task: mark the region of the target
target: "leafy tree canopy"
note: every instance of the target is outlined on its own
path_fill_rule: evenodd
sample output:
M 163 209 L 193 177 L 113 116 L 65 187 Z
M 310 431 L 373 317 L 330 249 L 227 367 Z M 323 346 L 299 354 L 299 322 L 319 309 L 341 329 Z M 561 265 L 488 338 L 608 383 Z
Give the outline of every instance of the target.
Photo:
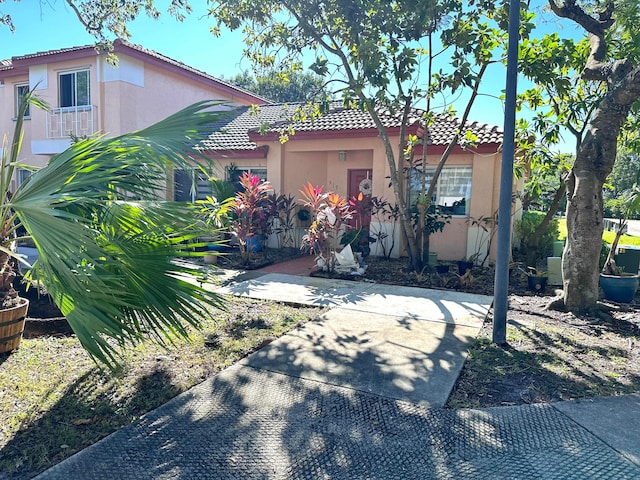
M 325 97 L 329 96 L 325 89 L 323 78 L 310 72 L 291 72 L 279 71 L 272 69 L 262 74 L 253 75 L 246 70 L 228 80 L 229 82 L 259 95 L 276 103 L 299 102 L 307 102 L 320 97 Z
M 640 154 L 627 150 L 623 150 L 618 153 L 618 157 L 614 165 L 612 172 L 608 178 L 608 182 L 609 188 L 605 189 L 605 200 L 621 198 L 632 189 L 636 180 L 637 173 L 640 172 Z
M 505 6 L 506 2 L 445 0 L 429 1 L 407 0 L 403 1 L 371 0 L 356 2 L 349 0 L 211 0 L 209 12 L 215 23 L 212 31 L 218 34 L 223 26 L 233 30 L 243 28 L 246 43 L 245 56 L 261 68 L 277 68 L 283 71 L 300 70 L 310 51 L 316 59 L 309 68 L 326 80 L 332 92 L 341 96 L 347 105 L 367 110 L 378 130 L 384 146 L 390 173 L 389 178 L 400 213 L 400 221 L 412 267 L 420 271 L 422 262 L 419 250 L 428 251 L 428 235 L 424 241 L 419 237 L 423 229 L 419 228 L 414 231 L 404 189 L 404 177 L 409 168 L 418 168 L 426 161 L 426 157 L 414 163 L 407 162 L 413 155 L 404 155 L 421 140 L 406 134 L 406 127 L 415 120 L 412 108 L 419 106 L 425 109 L 423 120 L 427 127 L 436 121 L 438 113 L 452 113 L 452 99 L 466 93 L 469 99 L 460 120 L 464 124 L 479 90 L 481 80 L 489 64 L 504 61 L 508 12 Z M 445 161 L 454 146 L 462 142 L 471 147 L 475 139 L 461 131 L 455 134 L 448 149 L 444 152 L 428 186 L 423 180 L 421 199 L 430 199 Z M 401 126 L 398 145 L 392 145 L 380 110 L 396 114 Z M 521 33 L 526 37 L 533 27 L 532 15 L 523 12 Z

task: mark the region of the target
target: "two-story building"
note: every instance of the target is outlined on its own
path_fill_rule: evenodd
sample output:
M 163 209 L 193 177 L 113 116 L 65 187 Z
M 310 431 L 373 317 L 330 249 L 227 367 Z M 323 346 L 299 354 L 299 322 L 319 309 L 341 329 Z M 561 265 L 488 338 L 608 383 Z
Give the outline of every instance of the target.
M 35 88 L 37 95 L 49 104 L 50 111 L 31 108 L 24 127 L 24 138 L 20 161 L 28 165 L 45 166 L 51 156 L 66 149 L 75 137 L 81 137 L 100 132 L 110 137 L 146 127 L 197 101 L 216 99 L 238 106 L 264 103 L 265 99 L 163 55 L 118 39 L 114 44 L 114 52 L 118 59 L 117 66 L 110 63 L 106 54 L 98 52 L 93 45 L 34 53 L 0 61 L 0 134 L 13 133 L 17 108 L 25 92 Z M 20 182 L 29 171 L 20 169 L 16 183 Z
M 267 104 L 265 99 L 157 53 L 123 41 L 116 41 L 113 49 L 119 61 L 115 67 L 91 45 L 24 55 L 0 62 L 0 133 L 13 132 L 15 113 L 25 91 L 35 88 L 39 96 L 50 104 L 49 112 L 32 108 L 26 121 L 21 163 L 44 167 L 50 157 L 68 147 L 74 138 L 97 133 L 117 135 L 146 127 L 197 101 L 218 99 L 237 107 L 234 115 L 201 146 L 217 166 L 214 175 L 223 179 L 230 166 L 235 171 L 251 171 L 270 181 L 276 192 L 300 197 L 299 189 L 308 182 L 350 197 L 361 192 L 394 202 L 394 195 L 388 180 L 390 169 L 379 133 L 368 112 L 347 108 L 334 101 L 323 117 L 290 123 L 293 106 Z M 470 122 L 463 126 L 457 120 L 443 117 L 425 132 L 417 114 L 406 132 L 426 140 L 427 180 L 456 131 L 471 132 L 479 141 L 471 149 L 455 146 L 440 177 L 434 201 L 451 215 L 451 222 L 431 238 L 431 248 L 442 259 L 453 260 L 471 256 L 487 238 L 486 232 L 469 219 L 494 216 L 498 204 L 502 132 L 494 126 Z M 191 200 L 209 193 L 206 178 L 193 178 L 194 172 L 177 171 L 168 183 L 167 196 L 179 200 Z M 394 238 L 394 255 L 402 254 L 400 231 L 389 219 L 370 219 Z M 393 115 L 382 115 L 396 155 L 399 144 L 400 124 Z M 405 175 L 407 201 L 420 189 L 420 171 L 414 169 Z M 295 132 L 286 143 L 280 142 L 280 132 L 291 126 Z M 19 184 L 29 172 L 20 169 L 14 183 Z M 421 159 L 422 145 L 413 150 L 413 159 Z M 200 191 L 191 189 L 193 180 L 197 180 Z

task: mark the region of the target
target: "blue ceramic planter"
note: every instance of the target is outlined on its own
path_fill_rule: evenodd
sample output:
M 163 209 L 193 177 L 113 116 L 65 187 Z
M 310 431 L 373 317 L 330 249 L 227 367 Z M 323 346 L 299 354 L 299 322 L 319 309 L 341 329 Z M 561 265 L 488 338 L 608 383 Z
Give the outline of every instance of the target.
M 632 301 L 639 285 L 639 276 L 637 275 L 625 274 L 621 276 L 600 274 L 600 285 L 604 293 L 605 298 L 609 300 L 621 303 L 628 303 Z
M 262 235 L 256 234 L 257 235 L 248 236 L 246 239 L 247 251 L 252 252 L 262 252 Z

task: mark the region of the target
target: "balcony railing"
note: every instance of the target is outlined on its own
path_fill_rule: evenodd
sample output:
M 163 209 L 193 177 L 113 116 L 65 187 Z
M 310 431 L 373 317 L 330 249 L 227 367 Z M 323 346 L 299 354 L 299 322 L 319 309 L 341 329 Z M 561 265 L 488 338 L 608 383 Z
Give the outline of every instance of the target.
M 90 105 L 85 106 L 63 107 L 53 109 L 47 113 L 47 138 L 53 139 L 68 138 L 72 136 L 79 137 L 87 136 L 95 133 L 95 118 L 97 111 L 97 107 Z

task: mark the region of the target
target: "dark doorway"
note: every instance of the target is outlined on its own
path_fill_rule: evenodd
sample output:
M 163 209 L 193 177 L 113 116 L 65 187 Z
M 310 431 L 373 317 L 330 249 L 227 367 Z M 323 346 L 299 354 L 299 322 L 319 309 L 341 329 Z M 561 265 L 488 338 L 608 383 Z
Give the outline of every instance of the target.
M 352 220 L 351 225 L 355 228 L 364 228 L 368 229 L 371 221 L 371 215 L 370 202 L 372 190 L 372 169 L 350 169 L 348 172 L 348 199 L 358 198 L 359 194 L 362 193 L 362 202 L 357 203 L 364 208 L 358 208 L 359 212 Z

